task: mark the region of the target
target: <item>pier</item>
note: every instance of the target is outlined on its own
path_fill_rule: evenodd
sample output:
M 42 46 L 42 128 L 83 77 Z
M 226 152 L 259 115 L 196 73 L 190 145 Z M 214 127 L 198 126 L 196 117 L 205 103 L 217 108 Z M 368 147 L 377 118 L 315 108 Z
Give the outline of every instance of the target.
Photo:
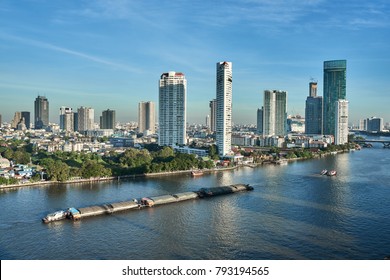
M 143 209 L 148 207 L 152 207 L 165 204 L 169 204 L 194 199 L 211 197 L 221 195 L 237 193 L 237 192 L 250 191 L 254 188 L 246 184 L 232 184 L 234 185 L 206 188 L 202 188 L 197 191 L 187 192 L 157 196 L 149 197 L 144 197 L 140 199 L 134 199 L 127 201 L 118 202 L 92 206 L 79 208 L 75 208 L 71 207 L 66 210 L 54 212 L 56 213 L 60 212 L 64 213 L 57 218 L 47 218 L 49 217 L 53 217 L 53 214 L 49 214 L 41 220 L 46 223 L 64 219 L 69 219 L 75 221 L 88 217 L 108 214 L 112 214 L 116 212 L 137 209 Z

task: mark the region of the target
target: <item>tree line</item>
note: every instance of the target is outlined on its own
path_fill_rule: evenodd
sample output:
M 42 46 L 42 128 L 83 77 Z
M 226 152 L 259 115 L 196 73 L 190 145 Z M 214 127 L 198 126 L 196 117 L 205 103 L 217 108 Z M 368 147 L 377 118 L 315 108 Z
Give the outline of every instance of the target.
M 39 171 L 31 180 L 40 180 L 42 175 L 48 180 L 55 181 L 65 181 L 75 178 L 81 178 L 86 179 L 96 177 L 103 177 L 127 175 L 132 175 L 183 170 L 210 168 L 214 167 L 214 161 L 198 158 L 194 155 L 178 153 L 174 151 L 171 147 L 160 147 L 154 144 L 148 145 L 143 149 L 130 148 L 120 153 L 111 151 L 103 155 L 95 153 L 57 151 L 52 153 L 42 150 L 36 150 L 32 144 L 18 140 L 9 142 L 0 141 L 0 153 L 3 157 L 13 161 L 14 163 L 25 164 L 31 163 L 36 166 Z

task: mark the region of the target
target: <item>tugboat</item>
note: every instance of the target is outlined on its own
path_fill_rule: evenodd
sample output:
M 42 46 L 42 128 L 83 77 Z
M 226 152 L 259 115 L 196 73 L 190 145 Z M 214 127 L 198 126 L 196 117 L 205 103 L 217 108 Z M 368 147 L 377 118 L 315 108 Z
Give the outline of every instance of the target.
M 337 172 L 336 170 L 331 170 L 327 172 L 327 175 L 330 176 L 334 176 L 338 173 Z
M 53 221 L 56 221 L 64 219 L 67 217 L 67 213 L 65 211 L 61 210 L 47 215 L 46 217 L 42 218 L 42 221 L 45 223 L 49 223 Z

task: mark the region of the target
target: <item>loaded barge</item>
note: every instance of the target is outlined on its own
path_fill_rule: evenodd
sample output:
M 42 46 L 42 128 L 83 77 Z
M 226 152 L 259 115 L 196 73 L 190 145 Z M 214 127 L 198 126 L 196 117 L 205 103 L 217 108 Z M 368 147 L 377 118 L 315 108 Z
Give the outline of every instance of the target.
M 113 213 L 126 210 L 137 209 L 142 209 L 146 207 L 150 207 L 183 201 L 200 198 L 211 197 L 219 195 L 228 194 L 245 191 L 249 191 L 253 190 L 253 187 L 247 184 L 232 184 L 234 185 L 206 188 L 202 188 L 197 191 L 149 197 L 144 197 L 140 199 L 134 199 L 127 201 L 106 204 L 80 208 L 70 208 L 49 214 L 41 220 L 45 223 L 49 223 L 67 218 L 75 221 L 87 217 Z

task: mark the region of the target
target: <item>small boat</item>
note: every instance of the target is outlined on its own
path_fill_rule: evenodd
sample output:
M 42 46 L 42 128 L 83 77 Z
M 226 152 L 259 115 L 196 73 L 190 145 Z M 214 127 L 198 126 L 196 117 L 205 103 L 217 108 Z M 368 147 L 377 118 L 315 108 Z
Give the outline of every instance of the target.
M 41 220 L 45 223 L 49 223 L 49 222 L 61 220 L 66 218 L 67 217 L 67 213 L 65 211 L 61 210 L 53 213 L 49 214 Z
M 328 172 L 328 170 L 327 169 L 323 169 L 320 174 L 322 175 L 326 175 Z
M 287 165 L 288 163 L 288 161 L 284 159 L 280 159 L 274 162 L 277 164 L 280 165 Z
M 191 176 L 193 177 L 202 176 L 203 175 L 203 171 L 199 170 L 195 170 L 197 171 L 191 171 Z
M 337 172 L 336 170 L 331 170 L 327 172 L 327 175 L 330 176 L 334 176 L 338 173 Z

